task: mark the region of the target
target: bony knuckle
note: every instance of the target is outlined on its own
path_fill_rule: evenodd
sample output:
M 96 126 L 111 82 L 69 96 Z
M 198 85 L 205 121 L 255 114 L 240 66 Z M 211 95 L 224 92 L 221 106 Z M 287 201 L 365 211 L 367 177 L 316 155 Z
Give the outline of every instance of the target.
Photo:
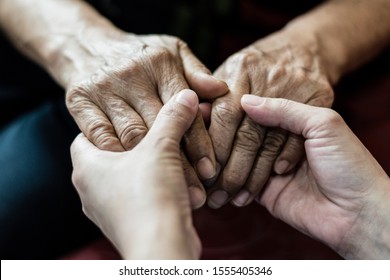
M 267 156 L 274 157 L 279 154 L 286 140 L 286 132 L 282 130 L 273 130 L 266 134 L 267 135 L 264 141 L 263 155 Z
M 103 150 L 112 150 L 116 142 L 114 138 L 113 137 L 113 132 L 110 128 L 111 125 L 102 120 L 97 120 L 90 123 L 87 129 L 86 135 L 94 145 Z
M 241 119 L 243 115 L 243 111 L 237 106 L 230 101 L 225 101 L 217 104 L 213 109 L 217 113 L 213 115 L 215 121 L 220 125 L 224 127 L 228 127 L 232 125 L 235 120 L 235 119 L 239 118 Z
M 257 151 L 261 144 L 261 138 L 258 132 L 257 131 L 250 128 L 243 128 L 238 131 L 236 137 L 236 145 L 238 149 L 247 151 L 252 152 L 257 152 Z
M 139 59 L 136 58 L 132 59 L 126 59 L 121 65 L 117 65 L 115 70 L 111 73 L 107 73 L 109 77 L 110 76 L 116 76 L 118 82 L 118 78 L 121 81 L 125 81 L 130 79 L 133 77 L 137 77 L 142 76 L 144 70 L 143 65 L 144 63 Z
M 269 82 L 271 84 L 275 83 L 280 81 L 281 78 L 285 78 L 286 76 L 286 68 L 278 64 L 277 64 L 275 65 L 274 65 L 268 70 L 267 75 L 267 82 Z
M 66 103 L 68 107 L 72 107 L 77 106 L 80 102 L 84 102 L 87 99 L 89 99 L 90 93 L 90 86 L 86 84 L 77 84 L 79 85 L 75 85 L 68 90 L 66 94 Z
M 239 68 L 246 68 L 251 65 L 256 64 L 258 63 L 259 59 L 259 54 L 253 50 L 247 49 L 247 50 L 237 53 L 230 57 L 230 61 L 234 64 L 239 66 Z
M 169 61 L 173 60 L 173 54 L 167 49 L 169 48 L 158 46 L 152 46 L 147 48 L 147 52 L 146 53 L 153 65 L 158 65 L 167 61 Z
M 172 39 L 176 41 L 176 42 L 179 47 L 188 48 L 188 44 L 184 41 L 176 37 L 172 36 L 170 36 Z
M 145 126 L 141 125 L 131 125 L 129 126 L 128 126 L 120 133 L 119 138 L 123 146 L 127 149 L 131 149 L 135 147 L 145 136 L 147 133 L 147 129 Z

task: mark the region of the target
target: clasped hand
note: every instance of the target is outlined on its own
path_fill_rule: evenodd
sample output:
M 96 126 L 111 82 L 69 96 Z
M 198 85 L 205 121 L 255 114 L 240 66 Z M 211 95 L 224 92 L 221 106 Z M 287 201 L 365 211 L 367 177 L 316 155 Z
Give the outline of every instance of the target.
M 67 81 L 67 106 L 84 135 L 100 149 L 114 151 L 130 150 L 138 144 L 152 126 L 159 111 L 165 103 L 182 89 L 193 89 L 201 99 L 208 101 L 211 109 L 202 110 L 205 116 L 209 115 L 210 128 L 206 130 L 200 111 L 183 139 L 182 159 L 191 196 L 192 207 L 197 208 L 204 204 L 206 196 L 202 183 L 210 185 L 208 203 L 211 208 L 219 208 L 231 200 L 237 206 L 247 206 L 260 192 L 272 172 L 282 174 L 291 170 L 301 159 L 303 152 L 303 142 L 301 137 L 278 128 L 267 128 L 255 123 L 246 116 L 240 104 L 241 97 L 245 94 L 272 97 L 281 97 L 313 105 L 329 107 L 333 100 L 333 93 L 315 50 L 298 44 L 296 40 L 287 34 L 278 33 L 258 41 L 228 58 L 213 75 L 192 53 L 184 42 L 174 37 L 159 35 L 140 36 L 116 31 L 92 36 L 90 41 L 78 41 L 70 43 L 69 49 L 78 48 L 78 59 L 68 58 L 66 75 L 59 79 Z

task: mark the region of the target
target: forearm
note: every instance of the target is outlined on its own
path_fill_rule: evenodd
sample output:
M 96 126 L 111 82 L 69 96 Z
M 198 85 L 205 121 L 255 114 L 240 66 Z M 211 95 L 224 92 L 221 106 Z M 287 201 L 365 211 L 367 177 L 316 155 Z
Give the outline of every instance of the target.
M 336 83 L 342 75 L 354 69 L 369 60 L 384 48 L 390 43 L 390 1 L 384 0 L 330 0 L 317 8 L 297 18 L 289 23 L 284 30 L 299 37 L 303 35 L 311 35 L 307 38 L 316 38 L 318 45 L 318 51 L 325 65 L 328 77 L 332 84 Z
M 70 60 L 74 59 L 75 54 L 70 55 L 68 45 L 78 44 L 74 42 L 86 41 L 103 30 L 110 32 L 116 32 L 117 30 L 111 23 L 95 11 L 92 7 L 80 0 L 38 0 L 34 1 L 26 0 L 0 0 L 0 27 L 18 49 L 24 54 L 36 62 L 50 73 L 65 88 L 68 77 L 63 74 L 66 63 L 66 56 Z M 67 55 L 64 51 L 68 51 Z M 83 55 L 80 51 L 79 55 Z
M 353 227 L 349 230 L 336 250 L 340 255 L 348 259 L 390 259 L 390 184 L 389 178 L 384 178 L 379 180 L 381 185 L 380 190 L 369 195 L 367 206 L 362 209 Z
M 160 207 L 153 209 L 146 209 L 143 205 L 135 209 L 144 209 L 142 215 L 138 214 L 130 220 L 128 216 L 122 219 L 106 233 L 107 235 L 115 245 L 124 259 L 195 259 L 199 258 L 200 252 L 200 247 L 192 225 L 192 220 L 186 217 L 190 217 L 190 213 L 185 213 L 186 211 L 170 204 L 164 204 L 164 208 Z

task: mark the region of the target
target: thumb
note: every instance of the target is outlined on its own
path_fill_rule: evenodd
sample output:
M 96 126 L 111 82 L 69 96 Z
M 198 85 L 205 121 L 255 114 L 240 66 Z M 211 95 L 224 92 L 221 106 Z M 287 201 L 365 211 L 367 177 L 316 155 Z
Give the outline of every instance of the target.
M 103 153 L 106 151 L 102 151 L 95 146 L 87 139 L 83 133 L 80 133 L 74 140 L 70 148 L 71 153 L 71 157 L 74 168 L 77 168 L 75 167 L 84 163 L 84 161 L 88 160 L 92 157 L 93 157 L 99 153 Z
M 302 136 L 307 139 L 314 138 L 314 136 L 319 136 L 317 132 L 321 127 L 321 133 L 325 133 L 325 129 L 334 120 L 342 121 L 342 118 L 334 111 L 330 109 L 317 107 L 280 98 L 265 98 L 252 95 L 244 95 L 241 100 L 241 105 L 250 118 L 259 124 L 265 126 L 279 127 Z M 337 127 L 333 127 L 334 131 Z
M 168 101 L 162 108 L 157 116 L 153 125 L 146 137 L 147 141 L 168 138 L 173 140 L 178 143 L 180 142 L 184 134 L 194 120 L 198 110 L 198 97 L 194 91 L 188 89 L 184 89 Z
M 228 92 L 228 88 L 227 84 L 223 81 L 215 78 L 211 73 L 196 57 L 189 48 L 185 42 L 181 41 L 179 43 L 179 51 L 183 64 L 185 77 L 190 87 L 197 93 L 200 98 L 205 99 L 213 99 L 223 95 Z

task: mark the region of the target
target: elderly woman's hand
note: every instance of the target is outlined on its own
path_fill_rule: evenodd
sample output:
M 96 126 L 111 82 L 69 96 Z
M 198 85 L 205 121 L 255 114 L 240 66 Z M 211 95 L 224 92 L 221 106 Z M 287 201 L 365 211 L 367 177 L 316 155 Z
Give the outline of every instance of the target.
M 177 38 L 163 35 L 155 35 L 141 36 L 130 34 L 117 30 L 109 32 L 102 29 L 94 33 L 88 32 L 83 38 L 75 39 L 64 46 L 64 51 L 58 62 L 62 70 L 59 79 L 65 82 L 67 90 L 66 99 L 68 108 L 84 135 L 99 148 L 112 151 L 123 151 L 133 149 L 145 135 L 153 123 L 161 107 L 182 89 L 191 88 L 202 98 L 209 99 L 223 94 L 228 90 L 225 83 L 214 78 L 201 62 L 195 57 L 185 43 Z M 199 111 L 196 119 L 184 138 L 184 147 L 183 160 L 186 170 L 188 183 L 192 187 L 194 208 L 201 206 L 205 200 L 205 192 L 199 179 L 204 180 L 212 178 L 216 173 L 216 162 L 213 147 Z
M 317 45 L 315 39 L 307 38 L 301 40 L 301 36 L 282 31 L 258 41 L 228 58 L 215 72 L 216 77 L 227 82 L 230 91 L 225 95 L 216 99 L 212 106 L 209 132 L 214 145 L 217 161 L 221 165 L 222 170 L 216 183 L 210 191 L 208 203 L 212 208 L 219 208 L 231 199 L 235 206 L 244 206 L 250 203 L 261 190 L 273 171 L 280 174 L 287 172 L 295 166 L 303 154 L 303 147 L 301 137 L 277 128 L 267 128 L 255 123 L 245 115 L 240 103 L 241 97 L 245 94 L 269 97 L 281 97 L 308 104 L 319 106 L 330 107 L 333 101 L 333 92 L 323 67 L 321 58 L 317 52 Z M 312 44 L 303 44 L 308 41 Z

